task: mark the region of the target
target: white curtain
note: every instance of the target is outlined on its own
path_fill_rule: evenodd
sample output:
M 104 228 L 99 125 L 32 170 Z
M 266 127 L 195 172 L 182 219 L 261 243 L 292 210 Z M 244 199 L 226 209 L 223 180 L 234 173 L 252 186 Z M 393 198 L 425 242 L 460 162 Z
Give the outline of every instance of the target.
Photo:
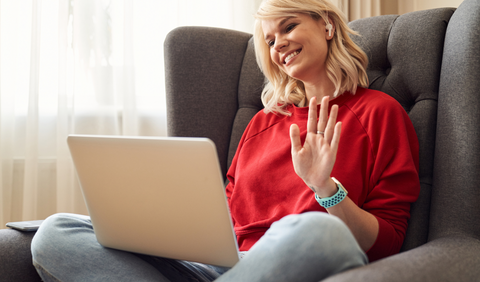
M 253 28 L 253 15 L 260 0 L 0 0 L 0 229 L 9 221 L 42 219 L 56 212 L 70 212 L 87 214 L 65 140 L 68 134 L 134 135 L 153 136 L 166 136 L 163 58 L 163 42 L 167 33 L 175 27 L 183 25 L 200 25 L 221 27 L 251 32 Z
M 461 4 L 463 0 L 441 0 L 443 1 L 435 0 L 330 0 L 342 10 L 347 17 L 349 21 L 357 20 L 357 19 L 382 15 L 393 14 L 403 14 L 415 11 L 443 7 L 457 7 Z
M 333 4 L 334 4 L 344 13 L 348 20 L 348 21 L 352 21 L 358 19 L 368 17 L 377 16 L 382 14 L 381 7 L 390 4 L 384 1 L 398 1 L 396 0 L 331 0 Z

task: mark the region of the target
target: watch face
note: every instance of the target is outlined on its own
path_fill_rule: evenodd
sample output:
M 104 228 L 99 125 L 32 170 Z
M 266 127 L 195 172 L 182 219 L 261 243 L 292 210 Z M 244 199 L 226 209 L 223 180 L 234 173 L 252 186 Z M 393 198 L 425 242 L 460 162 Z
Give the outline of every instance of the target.
M 338 188 L 343 190 L 344 192 L 348 194 L 348 192 L 345 188 L 336 178 L 332 177 L 331 177 L 334 182 L 336 183 Z

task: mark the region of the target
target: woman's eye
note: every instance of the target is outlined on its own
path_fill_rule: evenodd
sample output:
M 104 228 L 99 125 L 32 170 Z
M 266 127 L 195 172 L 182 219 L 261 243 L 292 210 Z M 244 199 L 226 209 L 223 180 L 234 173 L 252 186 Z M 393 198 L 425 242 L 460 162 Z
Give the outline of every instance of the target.
M 267 41 L 267 45 L 270 47 L 273 47 L 275 43 L 273 40 L 268 42 Z
M 291 24 L 286 27 L 286 31 L 287 33 L 294 29 L 295 28 L 297 24 Z

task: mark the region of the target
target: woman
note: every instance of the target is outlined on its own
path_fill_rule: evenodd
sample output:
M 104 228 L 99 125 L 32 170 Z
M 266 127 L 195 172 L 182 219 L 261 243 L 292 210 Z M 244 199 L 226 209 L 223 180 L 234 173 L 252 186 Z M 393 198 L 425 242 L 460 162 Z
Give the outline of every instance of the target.
M 255 48 L 259 65 L 269 81 L 261 95 L 266 109 L 254 117 L 245 131 L 227 176 L 230 182 L 226 190 L 240 250 L 246 253 L 244 258 L 231 269 L 154 257 L 143 256 L 104 248 L 97 243 L 88 217 L 72 215 L 55 215 L 46 220 L 32 242 L 33 263 L 45 281 L 92 281 L 97 280 L 132 281 L 228 281 L 317 281 L 334 274 L 397 253 L 403 243 L 411 203 L 415 201 L 419 192 L 418 165 L 418 146 L 414 129 L 406 113 L 394 99 L 383 93 L 367 89 L 366 56 L 349 38 L 348 33 L 352 33 L 336 8 L 326 0 L 265 0 L 256 15 Z

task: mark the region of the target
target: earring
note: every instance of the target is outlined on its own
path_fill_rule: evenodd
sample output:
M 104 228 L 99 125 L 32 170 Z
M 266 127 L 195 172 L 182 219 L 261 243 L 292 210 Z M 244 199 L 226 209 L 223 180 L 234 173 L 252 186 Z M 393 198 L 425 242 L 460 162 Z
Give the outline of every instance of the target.
M 331 23 L 328 22 L 326 26 L 326 30 L 327 29 L 329 33 L 329 37 L 331 37 L 331 34 L 333 26 L 332 27 Z
M 326 14 L 326 29 L 327 29 L 329 33 L 329 37 L 331 37 L 331 34 L 333 27 L 329 21 L 328 15 L 328 11 Z

